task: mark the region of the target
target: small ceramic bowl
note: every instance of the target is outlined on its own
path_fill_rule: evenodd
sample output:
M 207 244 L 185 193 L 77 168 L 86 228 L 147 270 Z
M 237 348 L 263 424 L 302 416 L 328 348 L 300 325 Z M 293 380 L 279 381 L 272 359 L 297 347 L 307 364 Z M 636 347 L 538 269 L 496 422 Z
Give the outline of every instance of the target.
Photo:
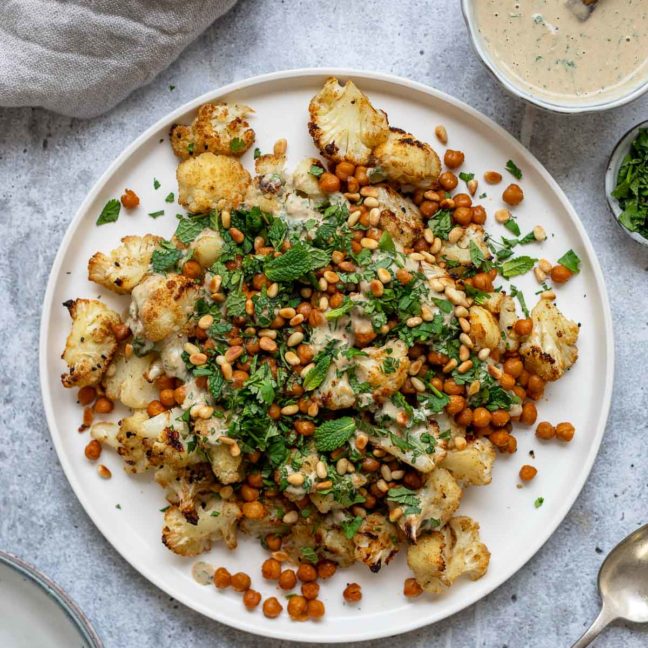
M 557 101 L 552 101 L 538 97 L 519 85 L 504 72 L 495 58 L 491 56 L 487 49 L 483 44 L 476 24 L 474 6 L 480 0 L 462 0 L 461 4 L 463 16 L 465 21 L 473 48 L 485 66 L 508 92 L 528 102 L 551 112 L 568 114 L 576 114 L 596 112 L 619 107 L 637 98 L 648 91 L 648 78 L 634 87 L 629 87 L 626 93 L 615 97 L 596 100 L 591 103 L 582 103 L 577 104 Z
M 636 232 L 632 232 L 625 228 L 618 219 L 623 211 L 616 198 L 611 195 L 616 186 L 618 173 L 621 165 L 640 129 L 648 127 L 648 120 L 637 125 L 631 129 L 623 136 L 615 147 L 610 157 L 605 176 L 605 192 L 609 207 L 616 221 L 622 229 L 629 237 L 643 245 L 648 247 L 648 240 Z

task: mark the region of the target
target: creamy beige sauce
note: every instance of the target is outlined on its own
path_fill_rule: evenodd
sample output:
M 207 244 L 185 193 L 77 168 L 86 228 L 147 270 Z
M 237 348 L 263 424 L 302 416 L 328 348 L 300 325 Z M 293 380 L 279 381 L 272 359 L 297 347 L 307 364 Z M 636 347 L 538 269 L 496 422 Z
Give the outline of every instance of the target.
M 617 97 L 638 86 L 648 78 L 648 0 L 601 0 L 587 20 L 581 22 L 566 6 L 566 0 L 474 0 L 476 24 L 487 51 L 512 82 L 529 92 L 544 99 L 575 104 L 596 102 Z
M 203 561 L 199 561 L 194 564 L 192 568 L 192 574 L 195 581 L 202 585 L 207 585 L 212 584 L 214 572 L 215 571 L 213 565 Z

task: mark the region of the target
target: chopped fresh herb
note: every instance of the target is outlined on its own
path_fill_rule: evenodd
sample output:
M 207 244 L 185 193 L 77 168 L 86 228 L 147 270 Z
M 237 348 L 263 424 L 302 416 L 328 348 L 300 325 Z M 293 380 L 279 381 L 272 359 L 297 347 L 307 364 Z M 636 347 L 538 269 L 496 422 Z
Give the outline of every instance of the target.
M 558 259 L 558 263 L 562 265 L 575 274 L 579 272 L 581 260 L 571 248 L 568 252 Z
M 157 178 L 154 178 L 153 183 L 154 189 L 156 190 L 160 188 L 161 184 Z
M 108 201 L 103 208 L 95 224 L 98 226 L 108 223 L 116 222 L 118 220 L 121 208 L 121 204 L 118 200 L 113 198 Z
M 332 361 L 331 355 L 327 353 L 323 353 L 319 355 L 314 367 L 307 373 L 303 383 L 303 389 L 306 391 L 311 391 L 317 388 L 325 379 Z
M 235 137 L 231 140 L 230 145 L 230 150 L 235 153 L 240 152 L 245 150 L 246 146 L 244 141 L 240 138 Z
M 225 306 L 229 317 L 244 317 L 246 313 L 245 309 L 246 301 L 246 296 L 242 293 L 230 292 L 225 302 Z
M 320 166 L 315 164 L 310 167 L 309 173 L 315 177 L 319 177 L 324 173 L 324 169 Z
M 255 160 L 259 158 L 262 154 L 260 149 L 257 147 L 255 147 L 253 155 Z
M 504 223 L 504 227 L 516 236 L 520 236 L 521 231 L 517 222 L 512 216 Z
M 516 276 L 524 274 L 532 269 L 537 260 L 528 256 L 523 256 L 505 261 L 502 266 L 501 273 L 503 277 L 507 279 Z
M 314 564 L 318 562 L 319 558 L 315 550 L 312 547 L 304 546 L 300 549 L 301 556 L 308 562 Z
M 185 217 L 179 216 L 179 221 L 176 229 L 175 236 L 176 238 L 186 245 L 193 241 L 207 225 L 207 217 Z
M 538 497 L 534 502 L 534 506 L 536 509 L 541 507 L 543 505 L 544 501 L 544 497 Z
M 437 305 L 442 312 L 449 314 L 453 311 L 454 307 L 452 303 L 447 300 L 438 298 L 433 298 L 433 302 Z
M 157 249 L 152 253 L 151 263 L 152 267 L 155 272 L 166 272 L 174 268 L 182 256 L 182 252 L 175 247 L 170 241 L 162 241 Z
M 404 514 L 407 515 L 417 514 L 421 512 L 421 505 L 415 491 L 405 487 L 398 487 L 394 488 L 390 488 L 387 493 L 387 499 L 404 507 Z
M 387 231 L 384 231 L 379 241 L 379 249 L 383 250 L 388 252 L 395 253 L 396 250 L 395 245 L 391 236 Z
M 190 142 L 187 147 L 187 152 L 191 155 L 193 154 L 194 150 L 194 146 L 195 146 L 193 142 Z
M 438 210 L 428 222 L 428 226 L 436 236 L 442 239 L 447 240 L 449 233 L 454 227 L 451 214 L 448 210 Z
M 468 182 L 474 179 L 474 173 L 472 173 L 460 172 L 459 175 L 460 179 L 467 183 Z
M 485 261 L 484 255 L 482 251 L 473 240 L 471 240 L 469 246 L 470 257 L 472 262 L 475 267 L 479 269 Z
M 342 418 L 330 420 L 317 427 L 314 434 L 315 443 L 318 450 L 324 452 L 330 452 L 344 445 L 351 437 L 355 431 L 356 427 L 354 419 L 350 417 L 342 417 Z
M 175 196 L 173 192 L 171 192 L 166 196 L 165 201 L 165 202 L 169 203 L 173 203 L 175 199 Z
M 122 508 L 120 504 L 118 502 L 115 506 L 115 508 L 121 510 Z
M 166 512 L 170 507 L 170 505 L 168 505 L 164 507 L 158 510 L 160 510 L 160 512 Z
M 484 192 L 482 193 L 477 197 L 481 200 L 482 199 L 483 199 L 487 197 L 487 193 L 486 192 Z
M 523 294 L 515 285 L 511 285 L 511 293 L 512 297 L 517 298 L 523 312 L 526 318 L 528 318 L 530 314 Z
M 523 174 L 519 167 L 511 160 L 508 160 L 506 164 L 506 170 L 510 172 L 516 179 L 520 180 Z
M 347 539 L 351 540 L 355 536 L 363 522 L 363 518 L 357 516 L 349 520 L 340 522 L 343 532 Z
M 166 211 L 162 210 L 158 210 L 160 211 L 152 212 L 148 213 L 148 214 L 150 217 L 155 219 L 160 217 L 164 215 Z
M 215 510 L 213 511 L 211 511 L 210 514 L 211 517 L 216 517 L 220 516 L 220 512 Z

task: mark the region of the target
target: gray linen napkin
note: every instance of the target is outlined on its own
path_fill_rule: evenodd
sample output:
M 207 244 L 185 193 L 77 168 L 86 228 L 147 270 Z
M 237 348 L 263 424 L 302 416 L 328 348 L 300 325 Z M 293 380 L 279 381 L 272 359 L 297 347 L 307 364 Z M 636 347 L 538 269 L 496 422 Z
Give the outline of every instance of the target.
M 237 0 L 0 0 L 0 106 L 41 106 L 66 115 L 85 118 L 95 116 L 109 110 L 136 88 L 148 83 L 180 54 L 182 50 L 215 20 L 233 6 Z

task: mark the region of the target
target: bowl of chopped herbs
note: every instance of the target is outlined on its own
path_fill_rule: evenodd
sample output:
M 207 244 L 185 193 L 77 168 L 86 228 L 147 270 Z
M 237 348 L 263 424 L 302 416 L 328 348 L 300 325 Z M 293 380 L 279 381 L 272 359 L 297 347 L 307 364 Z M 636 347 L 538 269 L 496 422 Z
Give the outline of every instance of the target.
M 648 120 L 636 126 L 626 133 L 616 146 L 609 160 L 605 184 L 608 203 L 615 218 L 627 234 L 636 241 L 644 245 L 648 245 Z

